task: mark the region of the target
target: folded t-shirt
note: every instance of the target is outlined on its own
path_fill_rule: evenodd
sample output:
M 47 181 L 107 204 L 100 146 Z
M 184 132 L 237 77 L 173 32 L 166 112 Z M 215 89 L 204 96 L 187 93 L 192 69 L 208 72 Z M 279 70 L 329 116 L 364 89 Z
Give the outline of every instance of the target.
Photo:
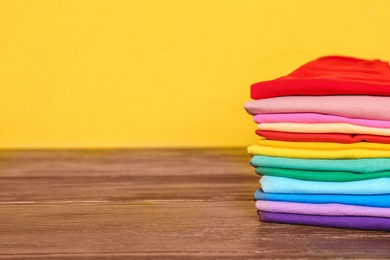
M 390 231 L 390 218 L 384 217 L 377 217 L 355 216 L 336 216 L 314 215 L 296 214 L 278 213 L 274 212 L 258 211 L 258 214 L 261 221 L 266 222 L 303 225 L 318 226 L 341 228 L 369 230 L 386 231 Z
M 354 125 L 358 125 L 363 126 L 379 128 L 390 128 L 390 121 L 361 119 L 344 117 L 342 116 L 329 115 L 316 113 L 275 113 L 273 114 L 258 114 L 253 117 L 254 122 L 259 124 L 264 123 L 305 123 L 309 124 L 316 123 L 346 123 Z
M 280 168 L 301 170 L 316 171 L 339 171 L 359 173 L 372 173 L 386 171 L 390 171 L 390 158 L 380 158 L 358 159 L 302 159 L 296 158 L 278 157 L 264 156 L 260 155 L 256 155 L 251 158 L 250 164 L 255 167 L 260 167 L 258 166 L 267 167 Z
M 390 69 L 388 63 L 380 60 L 370 60 L 341 56 L 325 56 L 309 62 L 301 66 L 291 73 L 287 75 L 271 80 L 256 83 L 251 86 L 251 97 L 254 99 L 260 99 L 279 96 L 296 95 L 326 95 L 345 94 L 368 95 L 390 95 Z
M 334 133 L 297 133 L 276 131 L 260 130 L 255 130 L 256 134 L 266 139 L 271 140 L 289 141 L 296 142 L 330 142 L 345 143 L 368 142 L 381 143 L 390 144 L 390 136 L 373 135 L 365 134 L 356 134 Z
M 262 145 L 252 145 L 247 148 L 248 154 L 253 155 L 273 156 L 278 157 L 296 158 L 317 159 L 350 159 L 373 158 L 390 158 L 390 150 L 376 150 L 360 148 L 342 149 L 325 149 L 327 150 L 309 149 L 286 148 L 280 147 L 274 147 Z
M 390 120 L 390 96 L 378 96 L 356 95 L 336 95 L 332 96 L 286 96 L 278 97 L 256 100 L 252 100 L 245 103 L 244 107 L 249 114 L 253 115 L 267 113 L 317 113 L 341 116 L 351 118 L 375 120 Z
M 273 140 L 259 139 L 258 144 L 262 146 L 277 147 L 285 148 L 302 149 L 325 150 L 333 150 L 340 149 L 338 150 L 349 149 L 359 149 L 382 150 L 390 150 L 390 145 L 388 144 L 364 142 L 345 144 L 326 142 L 292 142 Z
M 261 187 L 264 192 L 269 193 L 308 194 L 336 194 L 371 195 L 390 194 L 390 178 L 382 178 L 344 182 L 325 182 L 301 180 L 282 177 L 270 176 L 263 176 L 260 180 Z
M 254 200 L 258 200 L 281 201 L 290 202 L 313 203 L 319 204 L 330 203 L 337 203 L 349 205 L 357 205 L 373 207 L 379 207 L 390 208 L 390 194 L 380 195 L 351 195 L 329 194 L 297 194 L 275 193 L 264 193 L 261 189 L 257 189 L 254 195 Z
M 278 168 L 274 168 L 258 166 L 255 170 L 256 173 L 263 176 L 273 176 L 294 179 L 311 181 L 322 182 L 349 182 L 354 181 L 374 179 L 381 178 L 390 178 L 390 171 L 385 171 L 373 173 L 366 173 L 364 174 L 348 172 L 336 171 L 313 171 L 292 169 Z
M 258 129 L 262 130 L 275 131 L 280 131 L 298 133 L 337 133 L 360 134 L 366 134 L 375 135 L 390 136 L 390 128 L 379 128 L 363 126 L 346 123 L 314 123 L 310 124 L 302 123 L 262 123 L 258 125 Z
M 309 215 L 318 215 L 341 216 L 361 216 L 382 217 L 386 217 L 390 218 L 390 208 L 369 207 L 365 206 L 349 205 L 334 203 L 321 204 L 307 203 L 288 202 L 278 201 L 270 201 L 256 200 L 256 209 L 262 211 L 284 213 L 302 214 Z

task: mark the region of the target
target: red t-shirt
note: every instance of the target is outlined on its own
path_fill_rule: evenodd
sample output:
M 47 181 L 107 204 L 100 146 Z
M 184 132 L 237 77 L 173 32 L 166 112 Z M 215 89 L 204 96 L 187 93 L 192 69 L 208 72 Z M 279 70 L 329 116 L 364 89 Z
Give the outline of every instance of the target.
M 260 130 L 256 130 L 256 134 L 269 140 L 274 140 L 296 142 L 325 142 L 348 143 L 353 143 L 366 141 L 367 142 L 381 143 L 390 144 L 390 136 L 386 136 L 363 134 L 354 134 L 332 133 L 301 133 L 283 132 Z
M 377 95 L 390 96 L 390 68 L 388 63 L 378 60 L 367 60 L 350 57 L 336 56 L 325 56 L 305 64 L 289 74 L 273 80 L 265 81 L 256 83 L 251 86 L 251 99 L 261 99 L 281 96 L 298 95 Z

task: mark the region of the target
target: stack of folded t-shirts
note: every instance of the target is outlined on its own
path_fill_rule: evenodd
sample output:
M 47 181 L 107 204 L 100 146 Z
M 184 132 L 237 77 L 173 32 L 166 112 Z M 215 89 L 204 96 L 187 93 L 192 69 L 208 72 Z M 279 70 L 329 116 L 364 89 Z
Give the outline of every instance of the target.
M 250 163 L 255 167 L 256 173 L 262 176 L 260 180 L 261 188 L 255 192 L 256 207 L 261 221 L 270 222 L 374 230 L 390 230 L 390 68 L 388 64 L 379 60 L 367 60 L 338 56 L 327 56 L 307 63 L 290 74 L 273 80 L 256 83 L 251 86 L 251 100 L 245 104 L 246 111 L 251 114 L 258 125 L 256 132 L 260 137 L 259 144 L 248 147 L 248 153 L 253 156 Z

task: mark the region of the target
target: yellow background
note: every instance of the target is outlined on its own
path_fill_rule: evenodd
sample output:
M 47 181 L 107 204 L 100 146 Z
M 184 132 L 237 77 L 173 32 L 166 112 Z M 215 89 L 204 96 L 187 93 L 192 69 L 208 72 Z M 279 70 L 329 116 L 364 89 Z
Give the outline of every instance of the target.
M 370 59 L 390 60 L 390 1 L 329 0 L 325 1 L 301 0 L 270 1 L 262 0 L 104 0 L 17 0 L 0 0 L 0 148 L 145 147 L 204 147 L 247 146 L 257 141 L 254 131 L 256 126 L 242 108 L 249 97 L 249 86 L 254 82 L 271 79 L 290 72 L 298 66 L 319 56 L 338 54 Z

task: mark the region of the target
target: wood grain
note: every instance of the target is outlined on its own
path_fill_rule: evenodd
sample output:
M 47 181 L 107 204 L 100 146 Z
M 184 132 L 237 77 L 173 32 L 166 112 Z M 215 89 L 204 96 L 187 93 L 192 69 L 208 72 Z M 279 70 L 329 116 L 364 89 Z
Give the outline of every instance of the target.
M 390 233 L 280 224 L 262 223 L 258 220 L 253 201 L 253 193 L 258 187 L 258 177 L 248 163 L 250 158 L 244 148 L 230 149 L 206 149 L 106 150 L 0 151 L 0 258 L 23 259 L 184 259 L 204 258 L 213 259 L 274 259 L 306 258 L 344 259 L 353 258 L 376 259 L 390 259 Z

